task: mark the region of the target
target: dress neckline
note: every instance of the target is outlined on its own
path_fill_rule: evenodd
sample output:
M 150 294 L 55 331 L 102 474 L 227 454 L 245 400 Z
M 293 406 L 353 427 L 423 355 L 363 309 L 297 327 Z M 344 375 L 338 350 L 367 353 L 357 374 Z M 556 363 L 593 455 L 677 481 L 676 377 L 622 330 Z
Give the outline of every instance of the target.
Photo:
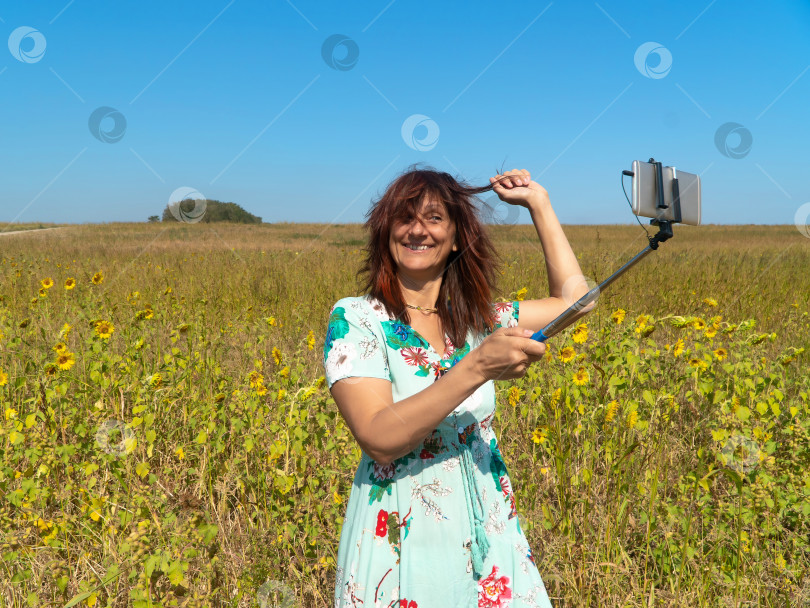
M 409 328 L 418 339 L 425 345 L 427 350 L 438 356 L 441 361 L 452 357 L 452 353 L 460 349 L 449 340 L 448 334 L 444 333 L 444 339 L 443 352 L 439 353 L 430 343 L 427 339 L 422 336 L 413 326 L 397 318 L 393 318 L 386 314 L 389 318 L 389 321 L 395 322 Z M 377 303 L 382 311 L 385 311 L 385 308 L 379 300 L 367 294 L 366 297 L 370 304 Z M 466 342 L 460 348 L 464 347 Z M 450 349 L 450 355 L 447 354 Z M 450 346 L 448 350 L 448 342 Z

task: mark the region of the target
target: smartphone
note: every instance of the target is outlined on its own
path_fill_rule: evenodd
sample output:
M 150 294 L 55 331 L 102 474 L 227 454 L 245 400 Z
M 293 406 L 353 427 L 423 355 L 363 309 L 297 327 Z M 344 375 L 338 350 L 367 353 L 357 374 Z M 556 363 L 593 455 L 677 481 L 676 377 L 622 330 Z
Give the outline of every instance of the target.
M 666 166 L 662 168 L 664 208 L 659 207 L 658 188 L 659 188 L 656 164 L 640 161 L 632 161 L 632 210 L 635 215 L 693 225 L 699 225 L 701 221 L 701 183 L 698 175 L 677 170 L 673 167 Z M 674 204 L 676 191 L 678 196 L 680 211 L 680 219 L 677 218 L 677 211 Z

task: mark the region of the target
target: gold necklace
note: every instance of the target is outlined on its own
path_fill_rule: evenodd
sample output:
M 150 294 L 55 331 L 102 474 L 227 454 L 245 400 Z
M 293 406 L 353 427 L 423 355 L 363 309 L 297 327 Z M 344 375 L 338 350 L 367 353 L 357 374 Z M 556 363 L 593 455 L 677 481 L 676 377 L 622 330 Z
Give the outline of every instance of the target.
M 411 305 L 406 303 L 406 307 L 428 313 L 435 313 L 437 312 L 437 308 L 433 308 L 423 307 Z

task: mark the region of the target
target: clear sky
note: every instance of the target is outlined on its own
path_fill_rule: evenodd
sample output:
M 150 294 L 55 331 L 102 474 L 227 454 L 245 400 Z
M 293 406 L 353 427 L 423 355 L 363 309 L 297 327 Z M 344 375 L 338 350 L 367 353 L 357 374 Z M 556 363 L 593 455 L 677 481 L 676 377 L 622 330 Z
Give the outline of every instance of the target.
M 0 221 L 98 222 L 142 221 L 161 212 L 177 188 L 191 188 L 208 198 L 235 202 L 269 222 L 358 222 L 389 181 L 417 161 L 482 185 L 499 169 L 526 168 L 547 189 L 562 223 L 625 223 L 634 221 L 620 188 L 620 171 L 651 157 L 702 176 L 704 223 L 789 223 L 810 197 L 810 6 L 808 0 L 643 2 L 633 1 L 446 2 L 402 0 L 319 2 L 314 0 L 50 1 L 0 3 L 0 79 Z

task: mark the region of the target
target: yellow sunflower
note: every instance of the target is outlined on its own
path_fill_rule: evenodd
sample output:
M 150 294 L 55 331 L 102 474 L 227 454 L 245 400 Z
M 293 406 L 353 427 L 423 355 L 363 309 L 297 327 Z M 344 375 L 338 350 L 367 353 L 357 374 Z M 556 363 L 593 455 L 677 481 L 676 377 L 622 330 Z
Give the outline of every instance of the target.
M 511 406 L 514 407 L 518 405 L 522 396 L 524 393 L 516 386 L 511 386 L 508 392 L 508 401 Z
M 104 277 L 103 273 L 100 271 L 96 273 L 95 273 L 92 278 L 92 283 L 96 285 L 100 285 L 104 281 Z
M 719 304 L 718 303 L 714 298 L 703 298 L 703 303 L 710 307 L 715 307 Z
M 56 365 L 62 370 L 69 370 L 75 363 L 74 354 L 66 350 L 59 354 L 56 360 Z
M 676 343 L 673 349 L 673 354 L 677 357 L 681 355 L 684 349 L 684 340 L 679 338 Z
M 544 443 L 546 441 L 547 437 L 548 430 L 544 428 L 538 428 L 533 431 L 532 436 L 532 441 L 536 444 Z
M 618 324 L 622 323 L 626 315 L 626 311 L 620 308 L 613 312 L 611 316 L 611 320 Z
M 516 296 L 516 300 L 521 301 L 522 301 L 527 293 L 527 288 L 524 287 L 517 291 Z
M 274 347 L 271 352 L 271 353 L 276 365 L 280 365 L 282 361 L 282 354 L 280 350 L 276 347 Z
M 309 350 L 314 350 L 315 346 L 315 335 L 314 333 L 311 329 L 308 333 L 307 338 L 307 346 Z
M 611 422 L 614 418 L 618 410 L 618 403 L 615 399 L 606 406 L 605 423 Z
M 0 386 L 5 386 L 8 382 L 8 376 L 6 372 L 1 369 L 0 370 Z
M 696 358 L 693 358 L 689 360 L 689 365 L 697 369 L 704 369 L 707 367 L 707 363 L 704 360 Z
M 727 358 L 728 354 L 728 353 L 725 348 L 719 347 L 713 351 L 713 353 L 717 359 L 722 361 L 723 360 Z
M 95 328 L 96 334 L 100 337 L 104 339 L 109 339 L 114 331 L 114 325 L 108 321 L 102 321 L 96 321 Z
M 564 347 L 560 352 L 559 357 L 562 362 L 566 363 L 574 359 L 576 352 L 574 348 L 570 347 Z
M 47 291 L 45 288 L 41 288 L 39 291 L 39 297 L 42 298 L 46 298 L 47 296 Z
M 694 329 L 699 330 L 703 330 L 706 328 L 706 324 L 704 320 L 700 318 L 696 318 L 695 320 L 694 318 L 693 325 Z
M 586 324 L 582 323 L 575 328 L 573 335 L 573 340 L 575 343 L 582 344 L 586 342 L 588 337 L 588 330 Z
M 76 284 L 76 280 L 73 278 L 67 278 L 65 282 L 64 286 L 67 291 L 71 290 L 75 288 Z
M 62 342 L 58 342 L 53 348 L 53 349 L 57 354 L 61 354 L 67 350 L 67 346 Z
M 44 279 L 41 282 L 42 287 L 45 289 L 50 289 L 54 284 L 53 280 L 49 277 Z
M 249 376 L 249 383 L 250 387 L 255 389 L 261 387 L 264 382 L 264 378 L 262 374 L 256 371 L 252 371 Z
M 574 375 L 573 380 L 575 384 L 579 385 L 583 385 L 589 382 L 589 375 L 587 371 L 586 371 L 584 367 L 580 367 Z

